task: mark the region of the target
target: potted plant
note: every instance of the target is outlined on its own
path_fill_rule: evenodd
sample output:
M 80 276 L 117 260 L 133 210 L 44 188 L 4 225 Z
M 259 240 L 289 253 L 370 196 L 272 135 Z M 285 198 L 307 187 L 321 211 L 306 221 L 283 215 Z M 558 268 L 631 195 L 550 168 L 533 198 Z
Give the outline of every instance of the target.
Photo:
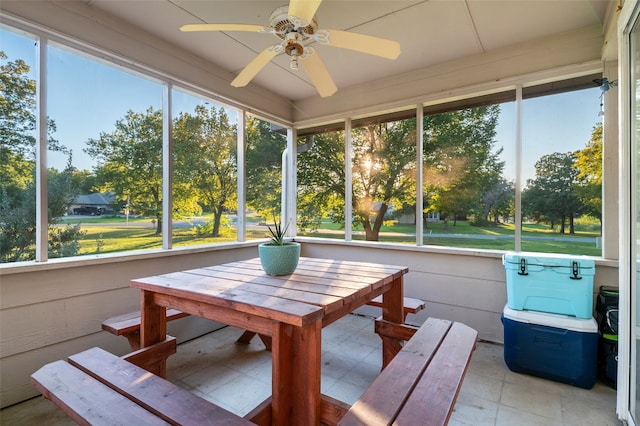
M 285 240 L 285 237 L 288 225 L 283 227 L 279 222 L 274 219 L 274 224 L 273 228 L 267 224 L 271 236 L 270 241 L 263 243 L 258 246 L 259 256 L 264 271 L 269 275 L 288 275 L 294 272 L 297 266 L 300 255 L 300 243 Z

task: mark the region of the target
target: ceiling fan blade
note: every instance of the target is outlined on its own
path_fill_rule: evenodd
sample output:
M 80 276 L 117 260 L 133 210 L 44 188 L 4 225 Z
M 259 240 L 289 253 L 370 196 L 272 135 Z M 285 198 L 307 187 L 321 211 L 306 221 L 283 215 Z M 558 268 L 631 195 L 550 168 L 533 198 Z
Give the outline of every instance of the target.
M 304 20 L 308 23 L 311 22 L 322 0 L 290 0 L 288 14 Z
M 390 59 L 395 59 L 400 55 L 401 51 L 400 45 L 398 42 L 386 39 L 355 33 L 338 30 L 325 30 L 328 34 L 328 45 L 336 47 L 345 48 Z M 321 39 L 319 42 L 324 43 Z
M 232 82 L 231 85 L 235 87 L 245 87 L 255 76 L 259 72 L 278 54 L 278 50 L 272 46 L 264 50 L 250 62 Z
M 257 32 L 273 32 L 272 28 L 260 25 L 246 24 L 187 24 L 180 27 L 180 31 L 186 32 L 207 31 L 234 31 Z
M 309 47 L 305 47 L 305 55 L 300 58 L 302 64 L 321 97 L 327 97 L 332 95 L 338 90 L 333 80 L 327 70 L 322 60 L 315 50 Z

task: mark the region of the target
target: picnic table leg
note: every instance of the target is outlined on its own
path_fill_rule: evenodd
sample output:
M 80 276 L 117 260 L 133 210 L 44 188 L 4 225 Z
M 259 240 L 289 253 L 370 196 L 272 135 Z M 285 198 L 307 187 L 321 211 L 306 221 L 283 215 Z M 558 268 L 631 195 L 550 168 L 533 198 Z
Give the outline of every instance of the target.
M 154 293 L 141 290 L 141 316 L 140 339 L 140 347 L 145 348 L 165 340 L 167 336 L 166 327 L 166 308 L 165 308 L 154 303 L 153 298 Z M 166 378 L 166 358 L 162 358 L 147 370 L 163 378 Z
M 320 424 L 321 386 L 321 321 L 316 321 L 304 327 L 298 327 L 280 323 L 274 323 L 272 339 L 272 425 L 305 425 L 316 426 Z
M 394 281 L 390 290 L 383 294 L 382 319 L 392 323 L 403 324 L 405 319 L 403 304 L 404 299 L 403 282 L 403 276 L 398 276 Z M 386 367 L 400 350 L 402 347 L 402 340 L 391 337 L 385 336 L 380 336 L 382 340 L 382 370 Z

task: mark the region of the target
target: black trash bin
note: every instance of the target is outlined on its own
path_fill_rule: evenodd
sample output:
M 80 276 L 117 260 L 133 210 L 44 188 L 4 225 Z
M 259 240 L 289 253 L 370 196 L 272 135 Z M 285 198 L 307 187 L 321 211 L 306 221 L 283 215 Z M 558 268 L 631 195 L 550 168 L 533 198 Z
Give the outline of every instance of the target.
M 596 302 L 596 318 L 599 330 L 598 357 L 598 379 L 605 384 L 615 389 L 617 388 L 618 337 L 619 288 L 601 286 L 598 295 Z

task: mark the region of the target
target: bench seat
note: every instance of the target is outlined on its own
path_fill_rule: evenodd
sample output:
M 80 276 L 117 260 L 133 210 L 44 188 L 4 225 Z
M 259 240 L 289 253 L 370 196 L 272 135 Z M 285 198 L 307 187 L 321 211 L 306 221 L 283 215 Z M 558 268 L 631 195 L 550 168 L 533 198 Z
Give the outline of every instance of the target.
M 133 352 L 134 351 L 140 349 L 140 336 L 141 318 L 139 310 L 110 318 L 106 320 L 102 323 L 102 329 L 117 336 L 122 336 L 126 337 Z M 167 309 L 166 314 L 167 322 L 171 321 L 189 316 L 190 315 L 175 309 Z
M 140 335 L 141 319 L 139 310 L 110 318 L 106 320 L 102 323 L 102 329 L 117 336 L 124 336 L 128 341 L 132 351 L 140 349 Z M 409 314 L 414 314 L 425 308 L 425 303 L 419 299 L 405 297 L 403 306 L 405 317 Z M 168 322 L 189 316 L 189 314 L 173 309 L 167 309 L 166 317 Z M 248 344 L 256 333 L 247 331 L 242 334 L 238 340 L 239 342 Z M 382 296 L 378 296 L 366 304 L 368 305 L 382 308 Z M 259 335 L 268 351 L 271 347 L 271 342 L 268 336 Z
M 414 298 L 404 297 L 403 303 L 403 307 L 405 318 L 407 314 L 415 314 L 425 308 L 425 302 L 419 299 Z M 373 306 L 377 307 L 382 308 L 382 294 L 367 303 L 367 305 Z
M 69 416 L 80 425 L 158 425 L 162 424 L 185 425 L 232 425 L 245 426 L 254 425 L 250 421 L 236 415 L 133 364 L 99 348 L 93 348 L 69 357 L 68 362 L 60 360 L 50 363 L 42 367 L 31 376 L 31 380 L 43 396 L 59 406 Z
M 454 406 L 477 341 L 477 331 L 461 323 L 433 318 L 429 318 L 418 330 L 414 329 L 411 337 L 397 354 L 357 401 L 351 407 L 341 419 L 338 424 L 343 426 L 418 425 L 438 426 L 447 424 Z

